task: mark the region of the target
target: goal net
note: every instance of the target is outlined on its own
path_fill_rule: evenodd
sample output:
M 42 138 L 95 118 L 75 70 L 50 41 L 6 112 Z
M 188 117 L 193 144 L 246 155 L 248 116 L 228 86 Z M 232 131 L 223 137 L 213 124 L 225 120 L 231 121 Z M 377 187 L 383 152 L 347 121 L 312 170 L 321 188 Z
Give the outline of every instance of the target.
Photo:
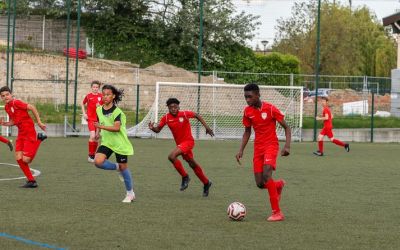
M 166 104 L 167 99 L 173 97 L 177 98 L 180 102 L 180 110 L 191 110 L 201 115 L 207 123 L 214 131 L 216 139 L 241 139 L 244 131 L 242 123 L 243 111 L 246 105 L 243 89 L 245 85 L 225 84 L 182 83 L 174 82 L 157 82 L 156 87 L 156 95 L 155 100 L 151 109 L 142 121 L 134 127 L 128 130 L 128 136 L 145 137 L 172 138 L 172 134 L 168 128 L 164 128 L 158 135 L 148 129 L 148 122 L 158 122 L 161 117 L 168 112 Z M 260 86 L 261 99 L 273 104 L 285 114 L 285 119 L 292 130 L 292 140 L 301 140 L 303 97 L 302 87 L 278 86 Z M 210 135 L 206 135 L 205 130 L 201 123 L 195 119 L 191 119 L 192 133 L 195 139 L 211 139 Z M 284 130 L 281 126 L 277 125 L 277 132 L 279 139 L 285 138 L 285 134 Z

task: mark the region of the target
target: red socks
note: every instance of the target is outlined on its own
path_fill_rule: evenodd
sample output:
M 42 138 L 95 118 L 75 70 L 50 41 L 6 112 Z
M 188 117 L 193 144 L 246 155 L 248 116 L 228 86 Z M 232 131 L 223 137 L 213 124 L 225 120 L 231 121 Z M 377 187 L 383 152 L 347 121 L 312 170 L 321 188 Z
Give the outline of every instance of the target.
M 98 142 L 93 141 L 89 141 L 88 144 L 89 157 L 90 156 L 94 156 L 96 152 L 98 146 Z
M 323 141 L 318 141 L 318 144 L 319 152 L 323 153 Z
M 345 143 L 337 139 L 334 139 L 332 142 L 337 145 L 344 147 L 345 145 Z
M 182 177 L 188 176 L 187 175 L 186 171 L 185 171 L 183 166 L 180 160 L 176 159 L 173 163 L 173 164 L 175 168 L 179 173 Z
M 9 143 L 9 140 L 7 138 L 0 136 L 0 142 L 7 144 Z
M 281 212 L 280 211 L 277 189 L 274 181 L 271 177 L 264 185 L 264 186 L 268 191 L 270 199 L 270 202 L 273 213 Z
M 24 160 L 21 159 L 19 160 L 17 160 L 17 162 L 28 180 L 29 181 L 33 181 L 35 180 L 31 172 L 28 164 L 22 161 Z
M 199 166 L 195 166 L 197 167 L 193 168 L 193 170 L 198 178 L 199 178 L 204 185 L 208 183 L 209 181 L 208 179 L 204 174 L 201 167 Z

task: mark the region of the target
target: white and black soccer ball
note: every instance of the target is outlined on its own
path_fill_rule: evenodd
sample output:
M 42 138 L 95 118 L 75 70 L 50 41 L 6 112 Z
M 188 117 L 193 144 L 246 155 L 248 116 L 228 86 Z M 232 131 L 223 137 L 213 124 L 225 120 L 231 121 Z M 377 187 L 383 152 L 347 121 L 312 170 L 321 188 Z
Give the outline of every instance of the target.
M 227 211 L 228 217 L 232 220 L 236 221 L 240 221 L 244 219 L 246 215 L 246 208 L 242 203 L 238 202 L 233 202 L 228 206 Z

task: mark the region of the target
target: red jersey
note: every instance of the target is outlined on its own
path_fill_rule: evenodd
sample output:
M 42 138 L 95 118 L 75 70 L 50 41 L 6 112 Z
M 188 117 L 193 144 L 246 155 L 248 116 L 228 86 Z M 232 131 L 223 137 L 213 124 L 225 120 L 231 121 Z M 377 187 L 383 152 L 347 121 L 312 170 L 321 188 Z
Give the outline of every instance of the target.
M 36 140 L 36 132 L 33 121 L 29 114 L 27 109 L 28 105 L 27 103 L 21 101 L 21 100 L 14 99 L 5 105 L 5 109 L 10 118 L 18 129 L 18 137 L 21 136 L 34 140 Z
M 266 102 L 262 102 L 261 108 L 255 108 L 251 106 L 248 106 L 244 109 L 243 124 L 246 127 L 253 127 L 255 134 L 255 138 L 254 145 L 260 147 L 274 143 L 278 143 L 278 140 L 276 132 L 276 121 L 280 122 L 284 120 L 284 116 L 275 106 L 271 104 Z
M 324 107 L 323 109 L 322 116 L 325 117 L 327 113 L 328 117 L 328 120 L 324 120 L 324 127 L 327 128 L 333 128 L 332 119 L 332 115 L 330 110 L 329 107 Z
M 177 145 L 181 144 L 182 142 L 189 141 L 194 141 L 192 134 L 190 123 L 189 119 L 195 117 L 195 113 L 191 111 L 179 111 L 177 115 L 175 116 L 174 116 L 169 113 L 165 114 L 160 120 L 158 127 L 161 129 L 167 124 L 171 131 L 173 135 L 175 141 Z
M 95 121 L 97 121 L 97 118 L 96 109 L 98 105 L 102 105 L 103 103 L 102 98 L 102 94 L 100 93 L 95 94 L 91 93 L 90 93 L 86 95 L 82 103 L 87 105 L 87 112 L 88 120 Z

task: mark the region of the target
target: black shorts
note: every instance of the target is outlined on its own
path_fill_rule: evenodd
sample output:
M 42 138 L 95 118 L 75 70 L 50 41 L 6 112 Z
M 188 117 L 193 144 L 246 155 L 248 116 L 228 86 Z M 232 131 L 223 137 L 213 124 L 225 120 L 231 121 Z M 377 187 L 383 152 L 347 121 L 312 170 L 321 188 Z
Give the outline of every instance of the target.
M 103 145 L 101 145 L 97 150 L 96 154 L 97 153 L 100 153 L 106 155 L 106 158 L 109 159 L 109 158 L 114 152 L 113 150 Z M 115 153 L 117 163 L 127 163 L 128 161 L 128 156 L 126 155 L 122 155 Z

